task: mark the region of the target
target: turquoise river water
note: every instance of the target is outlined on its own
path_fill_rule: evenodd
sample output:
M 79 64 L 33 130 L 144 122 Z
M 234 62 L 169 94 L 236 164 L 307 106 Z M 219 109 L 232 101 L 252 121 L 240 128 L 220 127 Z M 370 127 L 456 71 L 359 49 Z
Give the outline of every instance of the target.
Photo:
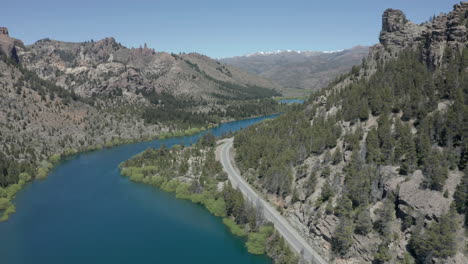
M 247 252 L 243 240 L 230 234 L 220 218 L 212 216 L 206 209 L 189 201 L 176 199 L 174 195 L 145 185 L 132 182 L 127 178 L 120 175 L 117 165 L 149 147 L 158 147 L 164 144 L 169 147 L 175 144 L 190 145 L 197 141 L 202 134 L 191 136 L 173 138 L 125 145 L 77 155 L 65 160 L 52 171 L 47 179 L 30 183 L 18 193 L 14 201 L 17 212 L 6 222 L 0 224 L 0 264 L 52 264 L 95 263 L 187 263 L 264 264 L 272 262 L 265 256 L 255 256 Z M 217 136 L 233 132 L 277 115 L 274 115 L 222 124 L 218 127 L 208 130 Z

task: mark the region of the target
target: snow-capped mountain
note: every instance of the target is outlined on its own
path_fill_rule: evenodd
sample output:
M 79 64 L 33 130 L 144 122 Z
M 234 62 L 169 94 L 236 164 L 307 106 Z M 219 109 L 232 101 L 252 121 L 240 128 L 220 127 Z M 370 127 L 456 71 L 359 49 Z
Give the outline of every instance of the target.
M 287 50 L 278 50 L 276 51 L 264 52 L 264 51 L 252 53 L 249 53 L 239 57 L 249 57 L 256 56 L 273 55 L 290 54 L 294 54 L 309 55 L 328 54 L 329 54 L 341 52 L 344 50 L 326 51 L 307 51 Z
M 325 87 L 332 80 L 338 76 L 350 70 L 353 65 L 360 64 L 362 60 L 368 53 L 368 47 L 362 46 L 357 46 L 349 49 L 332 51 L 308 51 L 282 50 L 267 52 L 257 52 L 235 57 L 218 59 L 218 61 L 235 66 L 244 70 L 255 73 L 272 80 L 284 87 L 289 88 L 301 89 L 305 92 L 319 89 Z

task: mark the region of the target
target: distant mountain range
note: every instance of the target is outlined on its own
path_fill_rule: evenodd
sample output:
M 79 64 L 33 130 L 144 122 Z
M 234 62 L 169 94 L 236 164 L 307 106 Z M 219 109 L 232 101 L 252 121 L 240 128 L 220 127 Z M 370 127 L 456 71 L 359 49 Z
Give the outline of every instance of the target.
M 293 92 L 297 93 L 314 91 L 326 86 L 335 78 L 340 75 L 349 71 L 353 66 L 361 63 L 363 58 L 367 56 L 369 48 L 364 46 L 357 46 L 349 49 L 334 51 L 300 51 L 288 50 L 268 52 L 258 52 L 235 57 L 225 58 L 218 59 L 220 62 L 237 67 L 246 71 L 257 74 L 271 80 L 284 87 L 286 94 Z

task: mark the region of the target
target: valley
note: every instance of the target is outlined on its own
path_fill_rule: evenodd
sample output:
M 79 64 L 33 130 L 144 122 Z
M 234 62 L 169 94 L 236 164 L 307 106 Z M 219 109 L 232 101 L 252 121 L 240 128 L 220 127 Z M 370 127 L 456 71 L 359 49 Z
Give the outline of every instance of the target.
M 139 47 L 125 46 L 113 37 L 75 42 L 45 38 L 25 44 L 8 27 L 0 27 L 0 254 L 10 264 L 37 263 L 134 263 L 159 262 L 163 263 L 344 264 L 366 263 L 373 264 L 468 264 L 468 2 L 459 2 L 451 10 L 419 23 L 411 21 L 404 11 L 387 7 L 379 19 L 378 43 L 371 46 L 357 45 L 340 34 L 344 44 L 352 48 L 333 51 L 311 51 L 324 49 L 263 51 L 214 59 L 196 52 L 166 52 L 151 48 L 145 43 Z M 205 27 L 195 26 L 203 18 L 189 19 L 205 9 L 185 8 L 175 9 L 183 19 L 167 18 L 180 32 L 171 32 L 174 46 L 190 45 L 208 37 L 197 30 L 211 30 L 224 37 L 214 38 L 204 44 L 214 50 L 242 50 L 262 44 L 271 48 L 267 35 L 286 29 L 267 16 L 258 16 L 258 26 L 269 19 L 268 29 L 231 33 L 240 25 L 220 27 L 232 22 L 229 14 Z M 321 41 L 293 27 L 274 35 L 280 48 L 294 33 L 310 40 Z M 346 23 L 358 25 L 368 12 L 355 9 L 363 18 L 349 11 Z M 275 17 L 287 17 L 288 23 L 298 23 L 292 15 L 280 12 Z M 126 43 L 139 29 L 122 34 Z M 154 35 L 163 34 L 165 27 L 154 26 Z M 227 41 L 224 46 L 211 47 L 211 41 Z M 362 27 L 346 37 L 351 38 L 364 31 Z M 327 28 L 334 23 L 321 21 L 321 27 Z M 234 42 L 233 35 L 243 39 L 243 43 Z M 181 35 L 189 27 L 194 34 Z M 371 10 L 382 3 L 364 6 Z M 292 7 L 299 16 L 300 6 Z M 413 6 L 409 11 L 423 13 Z M 333 32 L 343 32 L 341 28 L 334 27 Z

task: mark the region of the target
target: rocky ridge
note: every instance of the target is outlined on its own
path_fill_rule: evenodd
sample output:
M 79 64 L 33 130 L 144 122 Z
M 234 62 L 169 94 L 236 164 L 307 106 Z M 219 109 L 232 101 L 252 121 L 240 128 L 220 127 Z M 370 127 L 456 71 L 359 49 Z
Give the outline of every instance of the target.
M 39 41 L 22 49 L 18 52 L 21 63 L 44 79 L 51 81 L 68 90 L 73 90 L 79 95 L 84 97 L 113 95 L 122 93 L 124 98 L 131 101 L 137 98 L 141 98 L 139 94 L 152 91 L 168 93 L 177 96 L 209 101 L 215 101 L 222 97 L 234 97 L 239 96 L 232 91 L 224 88 L 230 84 L 235 84 L 245 88 L 248 97 L 249 90 L 259 86 L 265 89 L 278 89 L 278 86 L 267 80 L 238 70 L 234 68 L 217 62 L 205 56 L 193 53 L 189 54 L 171 54 L 156 51 L 147 47 L 133 48 L 125 48 L 113 38 L 106 38 L 95 42 L 93 41 L 78 43 L 71 43 L 45 39 Z
M 24 45 L 22 41 L 12 38 L 9 36 L 9 32 L 7 28 L 5 27 L 0 27 L 0 55 L 4 55 L 9 58 L 17 62 L 19 61 L 17 48 L 24 48 Z

